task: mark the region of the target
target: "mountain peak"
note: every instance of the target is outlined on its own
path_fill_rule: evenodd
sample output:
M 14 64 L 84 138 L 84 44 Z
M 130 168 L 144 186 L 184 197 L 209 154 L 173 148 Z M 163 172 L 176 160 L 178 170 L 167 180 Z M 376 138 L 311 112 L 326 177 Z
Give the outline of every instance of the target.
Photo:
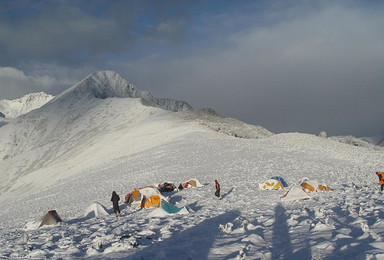
M 161 108 L 174 111 L 187 110 L 194 110 L 188 103 L 171 99 L 157 98 L 152 96 L 149 92 L 140 90 L 134 85 L 129 83 L 116 72 L 112 71 L 99 71 L 89 75 L 81 81 L 62 93 L 56 97 L 56 100 L 67 99 L 97 98 L 102 99 L 114 97 L 125 98 L 140 98 L 144 100 L 155 104 Z
M 15 118 L 30 111 L 40 107 L 49 101 L 54 98 L 54 96 L 47 94 L 43 92 L 38 92 L 36 93 L 32 93 L 25 95 L 22 97 L 17 99 L 11 100 L 3 99 L 5 100 L 0 100 L 0 116 L 8 118 Z

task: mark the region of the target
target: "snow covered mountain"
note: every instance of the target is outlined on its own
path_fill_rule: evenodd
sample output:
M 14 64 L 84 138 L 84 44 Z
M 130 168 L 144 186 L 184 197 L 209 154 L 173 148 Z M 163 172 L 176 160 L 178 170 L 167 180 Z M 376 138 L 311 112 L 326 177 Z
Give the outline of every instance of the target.
M 0 117 L 7 118 L 15 118 L 32 110 L 39 108 L 52 99 L 54 96 L 41 92 L 36 93 L 32 93 L 24 96 L 18 99 L 10 100 L 0 100 Z
M 89 165 L 101 164 L 115 158 L 157 145 L 183 134 L 183 132 L 212 130 L 226 134 L 249 138 L 257 138 L 271 135 L 271 133 L 263 128 L 249 125 L 234 119 L 223 118 L 213 114 L 200 111 L 195 111 L 185 102 L 168 99 L 158 99 L 128 83 L 115 72 L 108 71 L 94 73 L 56 97 L 51 100 L 43 106 L 19 117 L 1 128 L 0 135 L 0 194 L 12 190 L 50 185 L 75 173 Z M 138 148 L 132 150 L 124 148 L 138 141 L 131 138 L 143 139 Z M 161 142 L 150 142 L 151 138 L 161 138 Z M 161 137 L 167 131 L 175 133 Z M 184 111 L 179 113 L 174 111 Z
M 90 75 L 77 84 L 67 90 L 58 96 L 55 100 L 60 100 L 60 102 L 67 100 L 90 98 L 95 97 L 93 98 L 103 99 L 115 97 L 124 98 L 130 97 L 131 98 L 140 98 L 146 101 L 154 104 L 164 109 L 173 111 L 192 110 L 192 107 L 187 103 L 182 101 L 178 101 L 170 99 L 158 98 L 153 97 L 149 92 L 138 90 L 134 85 L 130 84 L 117 73 L 113 71 L 101 71 Z
M 221 117 L 210 111 L 196 111 L 184 102 L 156 98 L 135 88 L 113 72 L 98 72 L 88 77 L 39 108 L 11 120 L 0 128 L 0 258 L 11 259 L 31 258 L 36 259 L 182 259 L 380 259 L 384 257 L 384 204 L 375 172 L 383 170 L 384 151 L 373 146 L 356 146 L 312 135 L 296 133 L 274 134 L 261 127 L 248 125 L 235 119 Z M 116 190 L 122 201 L 125 194 L 136 188 L 171 180 L 177 184 L 191 178 L 197 178 L 204 187 L 165 194 L 170 203 L 180 207 L 188 206 L 190 214 L 153 216 L 153 209 L 138 209 L 136 204 L 130 206 L 120 203 L 123 217 L 116 218 L 113 214 L 97 218 L 86 217 L 84 210 L 95 201 L 104 205 L 111 214 L 111 193 Z M 276 175 L 283 177 L 292 187 L 305 177 L 326 184 L 335 191 L 310 193 L 310 200 L 286 202 L 279 199 L 287 190 L 260 191 L 257 185 Z M 52 209 L 56 209 L 65 222 L 55 226 L 31 228 L 30 224 Z M 218 179 L 221 185 L 221 201 L 214 197 L 213 179 Z

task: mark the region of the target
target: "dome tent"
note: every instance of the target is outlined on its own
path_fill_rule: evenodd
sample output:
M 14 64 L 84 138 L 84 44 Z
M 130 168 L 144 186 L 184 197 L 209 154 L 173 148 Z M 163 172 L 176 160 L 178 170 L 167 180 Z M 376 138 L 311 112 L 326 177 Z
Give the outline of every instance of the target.
M 278 176 L 273 176 L 275 177 L 271 177 L 271 179 L 275 179 L 279 181 L 280 181 L 283 186 L 284 187 L 288 187 L 288 185 L 287 183 L 282 177 Z
M 84 217 L 88 217 L 90 218 L 104 216 L 110 215 L 109 214 L 104 206 L 97 202 L 94 202 L 86 209 L 84 213 Z
M 283 189 L 283 185 L 279 180 L 273 179 L 268 179 L 263 183 L 259 184 L 259 189 L 262 190 L 276 190 Z

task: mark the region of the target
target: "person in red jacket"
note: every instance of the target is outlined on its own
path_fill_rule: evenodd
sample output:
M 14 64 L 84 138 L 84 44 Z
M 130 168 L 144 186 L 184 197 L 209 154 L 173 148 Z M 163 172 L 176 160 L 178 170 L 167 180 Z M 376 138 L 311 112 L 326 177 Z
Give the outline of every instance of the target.
M 215 189 L 216 187 L 215 195 L 219 200 L 220 198 L 220 185 L 216 179 L 215 180 Z
M 379 178 L 379 183 L 381 187 L 381 191 L 383 191 L 384 189 L 384 172 L 376 172 L 376 174 Z

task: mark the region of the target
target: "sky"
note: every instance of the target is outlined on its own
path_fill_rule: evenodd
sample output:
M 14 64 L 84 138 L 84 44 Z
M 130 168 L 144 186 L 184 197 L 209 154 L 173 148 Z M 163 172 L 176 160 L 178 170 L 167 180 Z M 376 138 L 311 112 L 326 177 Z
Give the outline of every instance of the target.
M 15 99 L 29 93 L 42 91 L 50 94 L 57 95 L 93 72 L 103 70 L 113 70 L 140 89 L 148 91 L 155 97 L 170 98 L 186 101 L 196 108 L 212 108 L 223 116 L 234 117 L 251 124 L 262 126 L 275 133 L 288 132 L 301 132 L 315 134 L 325 131 L 330 135 L 370 136 L 384 132 L 384 0 L 326 0 L 322 1 L 302 0 L 256 0 L 252 1 L 196 0 L 185 1 L 171 0 L 160 1 L 118 0 L 33 0 L 0 0 L 0 99 Z

